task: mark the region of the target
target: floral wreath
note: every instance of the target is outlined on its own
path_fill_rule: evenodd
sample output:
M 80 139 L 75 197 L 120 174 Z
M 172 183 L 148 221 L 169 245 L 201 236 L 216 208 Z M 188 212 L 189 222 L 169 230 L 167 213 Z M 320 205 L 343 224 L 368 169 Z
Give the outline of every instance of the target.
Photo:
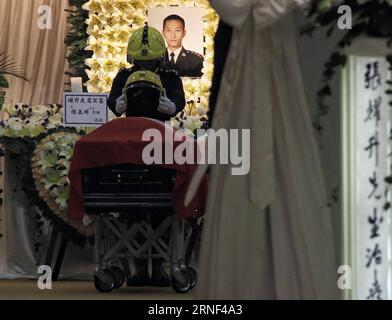
M 55 215 L 83 235 L 88 236 L 94 234 L 94 225 L 85 226 L 81 221 L 70 219 L 67 215 L 70 182 L 68 178 L 68 174 L 70 166 L 70 160 L 72 156 L 75 142 L 81 138 L 81 134 L 67 130 L 60 129 L 45 136 L 37 145 L 32 156 L 32 173 L 37 191 L 40 196 Z

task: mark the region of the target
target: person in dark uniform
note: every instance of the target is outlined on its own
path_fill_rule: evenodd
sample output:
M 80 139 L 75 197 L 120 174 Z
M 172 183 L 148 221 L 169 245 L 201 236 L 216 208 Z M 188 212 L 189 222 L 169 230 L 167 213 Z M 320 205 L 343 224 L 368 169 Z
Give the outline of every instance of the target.
M 166 105 L 162 105 L 158 109 L 163 115 L 156 120 L 166 121 L 169 120 L 184 109 L 186 103 L 185 100 L 185 96 L 181 79 L 178 75 L 178 71 L 167 66 L 162 67 L 160 66 L 157 72 L 161 79 L 163 87 L 165 88 L 167 98 L 170 102 L 166 101 L 161 102 Z M 124 68 L 120 69 L 113 82 L 108 101 L 108 107 L 118 117 L 122 115 L 126 110 L 126 106 L 125 97 L 122 91 L 129 76 L 136 71 L 141 69 L 139 64 L 136 62 L 132 68 Z
M 128 62 L 134 65 L 131 69 L 122 68 L 118 73 L 113 82 L 108 102 L 108 106 L 115 115 L 120 116 L 126 111 L 132 114 L 132 110 L 127 110 L 127 105 L 123 89 L 129 76 L 135 72 L 144 70 L 153 72 L 159 75 L 162 85 L 165 90 L 166 94 L 160 98 L 159 105 L 157 109 L 161 115 L 156 118 L 162 121 L 169 120 L 184 109 L 186 102 L 181 78 L 178 75 L 177 71 L 166 66 L 162 67 L 165 51 L 166 50 L 165 41 L 160 31 L 147 25 L 143 28 L 139 29 L 134 32 L 129 41 L 128 48 Z M 152 259 L 152 274 L 150 279 L 148 272 L 148 259 L 143 259 L 139 258 L 134 260 L 136 269 L 135 273 L 127 279 L 128 286 L 143 286 L 147 285 L 156 286 L 170 286 L 171 282 L 163 266 L 164 260 L 156 258 Z M 160 225 L 165 217 L 157 215 L 152 215 L 151 220 L 151 224 L 154 229 Z M 141 217 L 135 217 L 134 222 L 139 221 Z M 135 240 L 142 242 L 144 238 Z
M 186 103 L 185 98 L 182 81 L 178 75 L 178 71 L 167 65 L 162 66 L 165 49 L 164 41 L 160 33 L 156 29 L 149 27 L 148 30 L 151 46 L 158 47 L 155 42 L 163 41 L 163 50 L 155 51 L 150 50 L 147 56 L 142 55 L 140 47 L 141 40 L 136 31 L 129 41 L 128 52 L 128 61 L 134 65 L 131 69 L 124 68 L 120 69 L 113 82 L 108 101 L 108 108 L 117 116 L 121 116 L 126 110 L 127 106 L 125 100 L 125 96 L 123 93 L 123 89 L 129 76 L 133 73 L 139 70 L 148 70 L 157 73 L 160 77 L 162 84 L 165 89 L 166 95 L 161 98 L 158 110 L 162 115 L 158 120 L 165 121 L 169 120 L 184 109 Z
M 167 49 L 165 57 L 165 61 L 167 61 L 167 65 L 178 70 L 180 77 L 200 77 L 204 74 L 202 72 L 204 59 L 201 54 L 185 49 L 182 44 L 183 40 L 186 36 L 185 21 L 182 17 L 173 14 L 164 19 L 162 32 L 167 44 Z

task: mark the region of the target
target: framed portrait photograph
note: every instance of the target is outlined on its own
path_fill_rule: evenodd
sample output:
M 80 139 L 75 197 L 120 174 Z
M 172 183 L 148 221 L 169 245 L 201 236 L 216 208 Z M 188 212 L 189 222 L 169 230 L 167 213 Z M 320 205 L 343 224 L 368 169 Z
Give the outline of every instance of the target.
M 203 9 L 195 7 L 186 7 L 172 6 L 170 7 L 156 7 L 148 9 L 148 15 L 149 25 L 156 28 L 161 31 L 165 39 L 167 48 L 164 62 L 166 66 L 174 68 L 178 71 L 180 77 L 185 77 L 200 78 L 203 74 L 202 72 L 204 60 L 203 54 L 204 50 L 203 23 Z

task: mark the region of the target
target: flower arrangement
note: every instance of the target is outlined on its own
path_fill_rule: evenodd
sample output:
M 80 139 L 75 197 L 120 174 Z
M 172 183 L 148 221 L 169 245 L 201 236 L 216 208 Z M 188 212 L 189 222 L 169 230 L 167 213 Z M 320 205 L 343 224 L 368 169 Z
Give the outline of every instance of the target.
M 0 136 L 3 137 L 13 138 L 20 137 L 27 137 L 31 138 L 36 137 L 47 130 L 59 127 L 62 122 L 62 108 L 60 105 L 52 104 L 47 106 L 39 105 L 32 106 L 25 104 L 18 104 L 16 105 L 6 105 L 5 110 L 9 117 L 6 122 L 0 122 Z
M 197 107 L 197 105 L 193 103 L 188 103 L 188 112 L 183 111 L 176 117 L 172 121 L 172 125 L 174 129 L 181 130 L 185 134 L 189 136 L 193 137 L 197 136 L 197 129 L 203 129 L 207 130 L 208 128 L 207 110 L 201 107 Z
M 0 123 L 0 142 L 6 151 L 13 156 L 19 177 L 22 179 L 23 190 L 31 200 L 32 204 L 36 205 L 44 217 L 50 220 L 56 229 L 60 230 L 67 239 L 81 245 L 85 243 L 86 237 L 93 234 L 94 225 L 85 226 L 80 222 L 69 219 L 66 214 L 69 191 L 68 173 L 74 144 L 79 137 L 95 128 L 85 128 L 79 129 L 62 127 L 62 106 L 53 104 L 46 106 L 38 105 L 32 106 L 25 104 L 12 105 L 6 105 L 5 110 L 9 117 L 5 121 Z
M 216 13 L 210 6 L 207 0 L 192 1 L 188 0 L 156 0 L 152 1 L 132 0 L 91 0 L 83 5 L 83 9 L 88 10 L 89 14 L 87 31 L 89 35 L 88 46 L 84 49 L 93 51 L 93 57 L 84 61 L 91 70 L 85 70 L 89 78 L 87 88 L 89 92 L 100 93 L 110 92 L 113 79 L 121 67 L 130 67 L 126 60 L 128 40 L 133 31 L 143 26 L 147 18 L 147 12 L 149 7 L 177 5 L 202 7 L 205 11 L 204 20 L 205 50 L 206 52 L 203 71 L 204 76 L 200 79 L 183 78 L 183 82 L 187 105 L 183 114 L 173 121 L 175 126 L 193 131 L 194 124 L 189 123 L 190 119 L 195 120 L 197 124 L 202 125 L 207 112 L 213 68 L 213 40 L 218 22 L 218 17 Z
M 390 47 L 392 43 L 392 0 L 313 0 L 309 10 L 308 15 L 310 22 L 302 28 L 302 33 L 311 35 L 315 30 L 322 27 L 326 27 L 328 38 L 338 27 L 338 22 L 342 15 L 338 10 L 339 6 L 344 5 L 350 7 L 352 15 L 352 28 L 347 30 L 344 36 L 338 43 L 325 65 L 321 82 L 318 92 L 318 96 L 317 101 L 319 109 L 314 122 L 315 129 L 321 133 L 323 129 L 321 122 L 321 118 L 327 114 L 330 107 L 327 102 L 327 98 L 333 94 L 329 83 L 339 67 L 345 66 L 347 59 L 344 49 L 350 46 L 353 41 L 360 36 L 376 37 L 385 39 L 387 45 Z M 392 67 L 392 51 L 386 58 Z

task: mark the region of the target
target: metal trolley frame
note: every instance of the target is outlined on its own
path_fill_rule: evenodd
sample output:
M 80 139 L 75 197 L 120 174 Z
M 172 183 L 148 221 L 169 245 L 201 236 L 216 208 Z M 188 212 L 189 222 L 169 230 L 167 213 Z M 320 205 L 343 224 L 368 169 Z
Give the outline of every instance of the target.
M 175 180 L 175 171 L 152 166 L 142 166 L 126 164 L 108 167 L 83 170 L 84 201 L 87 214 L 95 214 L 96 229 L 94 250 L 96 267 L 94 274 L 94 283 L 97 290 L 101 292 L 109 292 L 122 286 L 125 281 L 126 274 L 130 274 L 128 264 L 124 262 L 129 258 L 163 258 L 170 267 L 171 285 L 176 292 L 185 293 L 192 289 L 197 284 L 197 272 L 188 265 L 200 226 L 196 218 L 185 221 L 177 218 L 172 203 L 172 190 Z M 151 226 L 151 218 L 157 214 L 163 215 L 162 221 L 156 229 Z M 144 218 L 138 221 L 134 220 L 135 216 Z M 165 236 L 170 232 L 171 236 Z

